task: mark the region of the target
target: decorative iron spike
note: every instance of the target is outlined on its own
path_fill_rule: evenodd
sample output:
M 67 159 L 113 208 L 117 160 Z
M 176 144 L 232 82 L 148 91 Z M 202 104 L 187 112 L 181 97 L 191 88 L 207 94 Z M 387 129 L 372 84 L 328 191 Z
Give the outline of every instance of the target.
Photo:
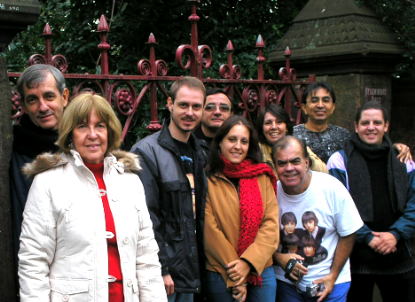
M 284 56 L 286 57 L 290 57 L 292 54 L 292 52 L 290 48 L 289 47 L 288 45 L 284 51 Z
M 230 52 L 234 51 L 234 47 L 232 41 L 230 40 L 229 39 L 226 47 L 226 51 L 229 52 Z
M 102 14 L 99 20 L 99 23 L 97 29 L 98 32 L 109 32 L 109 27 L 105 16 Z
M 254 47 L 259 48 L 263 48 L 265 47 L 265 43 L 263 39 L 261 34 L 259 34 L 256 41 L 256 46 Z
M 146 43 L 147 44 L 158 44 L 155 37 L 153 33 L 150 33 L 148 40 Z
M 47 22 L 46 25 L 44 27 L 43 31 L 42 36 L 48 36 L 52 35 L 52 31 L 50 26 Z

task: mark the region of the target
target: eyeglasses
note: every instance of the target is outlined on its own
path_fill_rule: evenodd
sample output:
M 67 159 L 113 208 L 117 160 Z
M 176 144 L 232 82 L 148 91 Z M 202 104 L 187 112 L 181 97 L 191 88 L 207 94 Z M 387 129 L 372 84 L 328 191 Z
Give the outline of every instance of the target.
M 230 112 L 231 109 L 229 105 L 225 104 L 219 104 L 219 105 L 212 103 L 208 103 L 204 108 L 204 110 L 210 112 L 215 111 L 219 106 L 219 110 L 222 112 Z

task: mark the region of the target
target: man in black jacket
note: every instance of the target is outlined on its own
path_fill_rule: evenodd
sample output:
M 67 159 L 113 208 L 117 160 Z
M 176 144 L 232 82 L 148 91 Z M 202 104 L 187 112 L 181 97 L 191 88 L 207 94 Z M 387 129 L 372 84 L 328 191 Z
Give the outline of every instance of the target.
M 201 81 L 193 77 L 183 77 L 172 84 L 167 102 L 170 113 L 170 122 L 164 125 L 160 131 L 144 138 L 135 144 L 131 150 L 142 157 L 142 169 L 140 176 L 145 188 L 146 198 L 154 229 L 156 239 L 160 249 L 159 254 L 164 282 L 169 301 L 191 302 L 195 293 L 199 293 L 201 288 L 201 276 L 203 272 L 203 235 L 204 195 L 206 188 L 206 182 L 203 170 L 203 155 L 198 141 L 192 133 L 201 121 L 205 96 L 205 87 Z
M 58 123 L 62 115 L 64 108 L 67 104 L 69 95 L 69 91 L 65 86 L 65 80 L 61 72 L 56 68 L 50 65 L 37 64 L 29 67 L 22 73 L 17 83 L 17 89 L 20 94 L 22 107 L 25 113 L 21 118 L 18 124 L 14 125 L 13 130 L 13 148 L 10 166 L 10 177 L 14 247 L 16 257 L 19 247 L 19 239 L 22 220 L 22 216 L 28 193 L 31 184 L 31 180 L 27 178 L 22 174 L 21 169 L 23 165 L 33 160 L 38 154 L 57 150 L 57 146 L 54 144 L 57 138 L 57 134 Z

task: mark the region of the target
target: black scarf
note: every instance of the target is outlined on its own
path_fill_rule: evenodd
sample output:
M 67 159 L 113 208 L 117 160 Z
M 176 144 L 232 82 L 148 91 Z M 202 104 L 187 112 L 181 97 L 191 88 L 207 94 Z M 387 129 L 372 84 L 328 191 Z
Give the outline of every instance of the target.
M 406 168 L 396 157 L 397 154 L 393 147 L 389 137 L 385 134 L 382 144 L 378 145 L 370 145 L 362 142 L 356 134 L 353 134 L 351 139 L 345 146 L 345 150 L 347 157 L 347 171 L 349 179 L 350 193 L 354 201 L 364 222 L 372 222 L 374 218 L 373 201 L 370 176 L 366 160 L 376 159 L 387 155 L 387 178 L 389 195 L 389 199 L 394 213 L 403 213 L 407 201 L 408 183 L 408 178 Z
M 45 152 L 54 152 L 58 150 L 58 147 L 54 144 L 58 137 L 58 134 L 56 130 L 44 129 L 35 125 L 26 114 L 21 117 L 19 124 L 13 127 L 13 152 L 14 152 L 34 158 L 39 154 Z

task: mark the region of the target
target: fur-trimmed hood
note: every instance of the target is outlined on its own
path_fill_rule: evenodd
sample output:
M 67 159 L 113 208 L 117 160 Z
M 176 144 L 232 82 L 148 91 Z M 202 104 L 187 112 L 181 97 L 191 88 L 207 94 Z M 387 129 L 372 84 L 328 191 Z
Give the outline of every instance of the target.
M 69 158 L 74 156 L 76 154 L 80 155 L 75 151 L 71 151 L 73 154 L 55 153 L 43 153 L 37 156 L 33 162 L 25 164 L 22 169 L 23 173 L 29 177 L 33 177 L 42 172 L 61 166 L 65 165 L 69 162 Z M 117 162 L 118 166 L 125 172 L 130 172 L 134 173 L 140 171 L 141 167 L 139 163 L 139 156 L 133 153 L 120 150 L 114 150 L 107 157 L 113 156 Z

